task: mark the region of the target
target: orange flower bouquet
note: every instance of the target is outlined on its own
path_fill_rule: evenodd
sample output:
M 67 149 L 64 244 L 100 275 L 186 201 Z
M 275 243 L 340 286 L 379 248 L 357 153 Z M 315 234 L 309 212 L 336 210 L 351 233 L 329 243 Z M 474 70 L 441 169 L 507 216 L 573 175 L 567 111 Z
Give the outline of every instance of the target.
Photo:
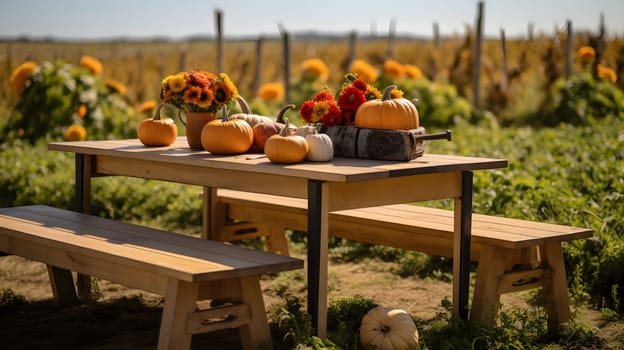
M 238 90 L 230 78 L 225 72 L 218 75 L 202 70 L 197 71 L 181 72 L 174 75 L 170 75 L 163 79 L 160 96 L 162 101 L 173 105 L 187 112 L 217 112 L 225 105 L 233 105 L 238 97 Z

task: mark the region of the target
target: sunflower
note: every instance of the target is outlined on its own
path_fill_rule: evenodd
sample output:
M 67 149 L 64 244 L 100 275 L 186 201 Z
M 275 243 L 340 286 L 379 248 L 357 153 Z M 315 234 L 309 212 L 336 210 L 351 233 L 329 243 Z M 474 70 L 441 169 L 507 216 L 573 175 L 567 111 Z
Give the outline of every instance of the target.
M 117 94 L 123 95 L 127 92 L 127 87 L 122 83 L 118 81 L 111 79 L 105 79 L 105 84 L 110 90 L 112 92 L 119 93 Z
M 233 98 L 235 99 L 239 97 L 238 91 L 237 88 L 230 78 L 226 73 L 220 73 L 219 77 L 223 83 L 225 87 L 225 88 L 229 93 L 229 98 Z
M 615 84 L 617 80 L 617 76 L 616 72 L 612 69 L 605 66 L 601 64 L 597 64 L 597 73 L 598 77 L 602 79 L 610 82 L 614 84 Z
M 26 61 L 19 65 L 12 73 L 10 77 L 9 82 L 11 88 L 16 94 L 20 95 L 24 91 L 27 86 L 27 82 L 38 68 L 38 65 L 34 62 L 30 61 Z
M 96 75 L 100 75 L 102 71 L 103 67 L 101 62 L 97 59 L 91 56 L 85 55 L 81 57 L 80 62 L 81 65 L 89 70 L 92 74 Z
M 393 79 L 400 79 L 404 77 L 405 75 L 405 69 L 403 65 L 397 61 L 395 60 L 389 59 L 384 62 L 383 67 L 384 74 Z
M 169 76 L 164 80 L 164 84 L 166 84 L 166 87 L 174 93 L 178 93 L 183 91 L 186 88 L 187 84 L 186 77 L 184 73 L 179 73 L 175 75 Z
M 304 60 L 301 66 L 304 75 L 308 75 L 321 82 L 325 82 L 329 75 L 329 69 L 327 65 L 326 65 L 324 61 L 318 58 L 313 58 Z
M 378 74 L 375 68 L 366 61 L 360 59 L 356 59 L 350 64 L 349 71 L 355 74 L 367 83 L 370 84 L 376 81 L 378 77 Z
M 413 65 L 407 64 L 404 67 L 405 73 L 408 78 L 415 79 L 419 79 L 423 77 L 423 75 L 422 70 L 418 67 Z
M 586 64 L 591 62 L 594 58 L 596 54 L 596 53 L 593 47 L 589 46 L 581 46 L 577 51 L 577 56 L 579 60 L 582 64 Z
M 86 138 L 86 129 L 81 125 L 75 124 L 73 124 L 67 128 L 65 132 L 65 139 L 68 141 L 84 141 Z
M 84 118 L 86 116 L 88 109 L 87 111 L 87 106 L 84 104 L 82 104 L 78 107 L 77 114 L 79 118 Z
M 285 90 L 283 84 L 276 82 L 266 83 L 261 86 L 258 91 L 258 94 L 261 99 L 266 102 L 279 101 L 283 99 L 285 94 Z
M 150 100 L 143 102 L 138 108 L 139 112 L 144 113 L 149 113 L 155 109 L 157 105 L 156 101 L 154 100 Z

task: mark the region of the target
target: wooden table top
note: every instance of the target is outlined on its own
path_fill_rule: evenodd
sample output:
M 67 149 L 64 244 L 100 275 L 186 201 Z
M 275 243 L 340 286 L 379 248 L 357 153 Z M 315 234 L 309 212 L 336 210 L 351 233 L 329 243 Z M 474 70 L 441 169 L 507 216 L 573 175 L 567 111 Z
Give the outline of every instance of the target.
M 232 170 L 296 177 L 322 181 L 351 182 L 423 174 L 502 168 L 508 166 L 508 161 L 504 159 L 486 158 L 436 154 L 426 154 L 410 161 L 386 161 L 336 157 L 330 162 L 306 162 L 285 165 L 272 163 L 261 154 L 248 153 L 239 155 L 214 155 L 206 151 L 190 149 L 184 136 L 178 138 L 173 145 L 165 147 L 146 147 L 137 139 L 90 141 L 54 142 L 47 145 L 50 150 L 64 151 L 88 155 L 109 156 L 131 160 L 136 159 L 209 168 Z

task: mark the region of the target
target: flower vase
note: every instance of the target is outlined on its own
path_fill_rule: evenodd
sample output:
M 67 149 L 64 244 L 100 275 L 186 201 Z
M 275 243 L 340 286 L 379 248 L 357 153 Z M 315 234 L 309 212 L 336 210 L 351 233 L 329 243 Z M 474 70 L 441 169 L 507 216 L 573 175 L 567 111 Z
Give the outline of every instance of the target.
M 190 148 L 195 149 L 203 149 L 201 141 L 201 133 L 204 125 L 211 121 L 216 119 L 216 112 L 190 112 L 186 111 L 186 121 L 180 118 L 186 129 L 186 137 Z

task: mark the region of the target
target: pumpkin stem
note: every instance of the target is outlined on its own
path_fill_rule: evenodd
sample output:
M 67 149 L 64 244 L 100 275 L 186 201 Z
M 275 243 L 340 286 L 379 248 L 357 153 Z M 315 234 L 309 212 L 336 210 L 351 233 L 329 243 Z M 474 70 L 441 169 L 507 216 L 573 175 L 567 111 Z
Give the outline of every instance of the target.
M 291 136 L 291 132 L 289 129 L 289 123 L 288 118 L 283 118 L 284 122 L 284 128 L 281 130 L 279 135 L 283 137 Z
M 237 101 L 240 107 L 243 114 L 251 114 L 251 111 L 249 106 L 245 99 L 241 96 L 237 96 Z
M 165 103 L 160 103 L 157 107 L 154 113 L 153 121 L 154 120 L 161 120 L 160 113 L 160 111 L 162 107 Z
M 227 108 L 224 104 L 221 110 L 221 118 L 223 122 L 224 122 L 228 121 L 228 117 Z
M 276 122 L 284 124 L 284 120 L 285 118 L 283 116 L 287 110 L 297 107 L 293 104 L 289 104 L 285 106 L 279 111 L 279 112 L 276 118 Z
M 387 87 L 386 87 L 383 94 L 382 99 L 382 101 L 390 100 L 392 98 L 391 95 L 392 91 L 398 87 L 395 85 L 391 85 Z
M 386 326 L 388 325 L 381 324 L 380 327 L 380 331 L 385 334 L 389 332 L 390 331 L 390 327 Z

